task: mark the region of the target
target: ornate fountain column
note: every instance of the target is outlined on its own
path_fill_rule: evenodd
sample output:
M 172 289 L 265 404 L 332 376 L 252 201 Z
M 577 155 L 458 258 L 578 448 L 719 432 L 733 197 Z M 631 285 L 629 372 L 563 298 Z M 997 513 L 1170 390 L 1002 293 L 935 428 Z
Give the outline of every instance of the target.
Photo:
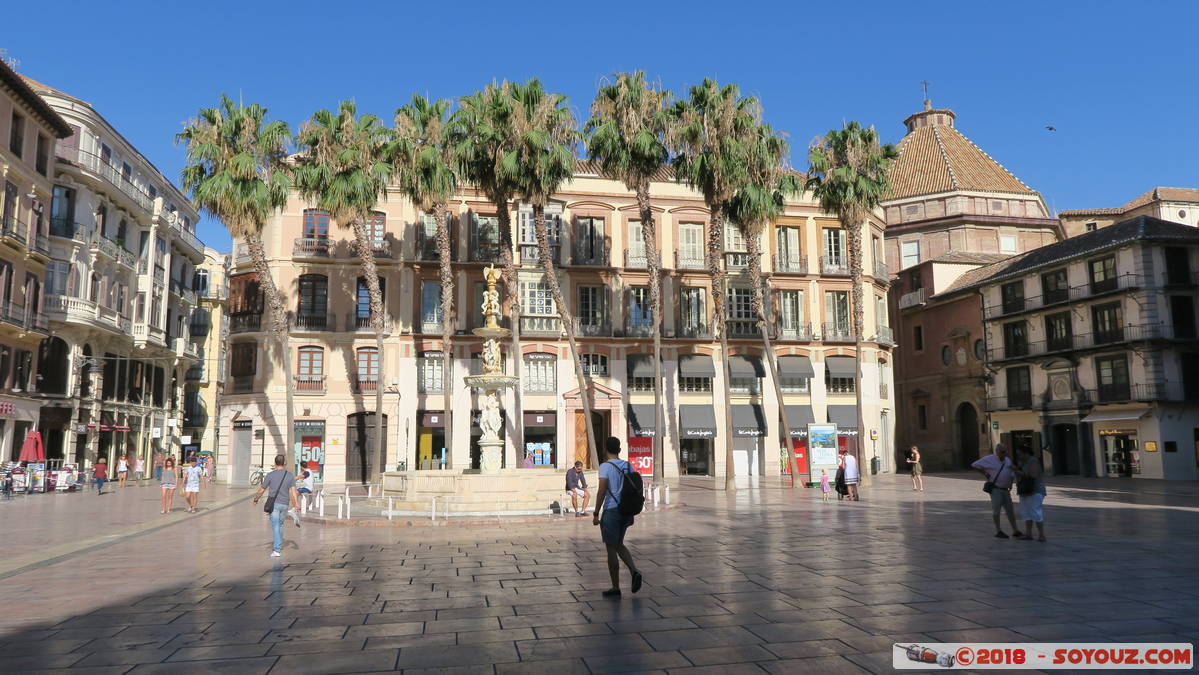
M 474 334 L 486 339 L 483 351 L 483 373 L 479 375 L 468 375 L 463 378 L 467 385 L 480 390 L 483 395 L 481 404 L 480 427 L 482 431 L 480 442 L 481 452 L 480 471 L 484 474 L 499 474 L 501 467 L 505 442 L 501 435 L 503 425 L 499 395 L 499 391 L 514 386 L 517 382 L 517 378 L 503 374 L 500 341 L 510 335 L 510 331 L 498 324 L 500 305 L 496 284 L 502 273 L 492 265 L 483 270 L 487 286 L 481 308 L 486 318 L 485 326 L 473 330 Z

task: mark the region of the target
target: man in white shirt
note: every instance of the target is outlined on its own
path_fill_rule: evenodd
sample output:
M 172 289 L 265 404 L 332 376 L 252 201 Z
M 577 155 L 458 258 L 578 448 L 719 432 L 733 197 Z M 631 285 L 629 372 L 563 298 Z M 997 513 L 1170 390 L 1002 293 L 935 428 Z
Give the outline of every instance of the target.
M 994 454 L 988 455 L 974 462 L 971 466 L 982 474 L 993 486 L 990 492 L 993 519 L 996 529 L 996 538 L 1009 538 L 1000 526 L 1000 512 L 1002 508 L 1006 513 L 1015 538 L 1023 538 L 1023 533 L 1019 531 L 1016 523 L 1010 490 L 1017 477 L 1016 468 L 1010 458 L 1006 447 L 1001 443 L 995 446 Z

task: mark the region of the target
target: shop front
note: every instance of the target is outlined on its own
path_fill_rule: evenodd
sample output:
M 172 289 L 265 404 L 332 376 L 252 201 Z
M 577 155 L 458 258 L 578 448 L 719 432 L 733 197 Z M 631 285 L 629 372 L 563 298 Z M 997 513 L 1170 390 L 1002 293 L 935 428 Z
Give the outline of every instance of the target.
M 318 481 L 323 477 L 325 460 L 326 426 L 325 420 L 295 420 L 294 425 L 296 475 L 300 475 L 305 469 L 313 473 Z
M 653 438 L 657 434 L 656 425 L 656 407 L 652 404 L 627 404 L 627 414 L 629 420 L 627 442 L 627 459 L 636 471 L 646 476 L 653 476 Z
M 808 453 L 808 425 L 815 423 L 811 405 L 793 405 L 787 404 L 785 410 L 788 424 L 790 428 L 789 438 L 792 448 L 795 453 L 798 477 L 801 482 L 809 482 L 818 481 L 819 477 L 812 477 L 810 473 Z M 782 474 L 790 475 L 790 461 L 783 455 L 780 460 L 782 464 Z
M 688 475 L 715 476 L 715 467 L 713 447 L 716 433 L 713 405 L 683 404 L 679 406 L 680 424 L 680 448 L 684 473 Z
M 837 405 L 833 404 L 827 406 L 828 423 L 837 425 L 837 443 L 839 452 L 843 450 L 854 455 L 858 461 L 859 470 L 863 473 L 869 470 L 868 466 L 863 465 L 859 442 L 857 411 L 857 405 Z
M 442 470 L 450 468 L 450 458 L 445 443 L 445 415 L 440 411 L 418 411 L 418 418 L 420 422 L 417 433 L 417 470 Z
M 524 440 L 523 451 L 524 455 L 521 461 L 521 467 L 552 467 L 557 466 L 557 422 L 556 411 L 532 411 L 524 413 Z
M 732 437 L 735 476 L 759 476 L 764 473 L 765 459 L 763 450 L 766 433 L 766 420 L 761 405 L 756 404 L 737 404 L 732 406 Z
M 40 415 L 40 407 L 37 402 L 20 399 L 18 400 L 0 400 L 0 456 L 6 461 L 18 461 L 22 444 L 28 432 L 36 428 Z
M 1139 438 L 1140 421 L 1151 413 L 1147 407 L 1115 410 L 1095 410 L 1081 421 L 1091 424 L 1095 431 L 1097 440 L 1096 447 L 1099 463 L 1103 470 L 1102 476 L 1114 478 L 1135 476 L 1143 473 L 1142 452 L 1145 448 Z

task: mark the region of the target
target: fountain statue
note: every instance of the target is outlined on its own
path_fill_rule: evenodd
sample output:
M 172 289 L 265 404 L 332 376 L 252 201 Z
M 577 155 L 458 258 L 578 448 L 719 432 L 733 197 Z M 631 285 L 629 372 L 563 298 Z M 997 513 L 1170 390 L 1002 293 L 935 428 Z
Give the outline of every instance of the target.
M 483 270 L 487 286 L 481 307 L 486 319 L 485 326 L 473 330 L 474 334 L 485 339 L 483 351 L 483 374 L 464 376 L 466 385 L 480 390 L 483 396 L 479 424 L 482 434 L 479 443 L 481 451 L 480 474 L 499 474 L 501 467 L 505 440 L 501 437 L 502 423 L 499 392 L 516 384 L 517 378 L 503 374 L 502 361 L 499 341 L 509 336 L 511 331 L 500 326 L 498 320 L 500 309 L 499 294 L 495 287 L 502 273 L 492 265 Z

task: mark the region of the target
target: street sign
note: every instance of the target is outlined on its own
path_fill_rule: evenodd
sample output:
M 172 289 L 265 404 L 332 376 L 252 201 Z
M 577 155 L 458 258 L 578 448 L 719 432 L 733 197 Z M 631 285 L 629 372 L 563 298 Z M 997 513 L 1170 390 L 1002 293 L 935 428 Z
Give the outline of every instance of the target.
M 999 422 L 997 421 L 993 421 L 992 424 L 992 429 L 994 430 L 998 430 L 999 428 Z

